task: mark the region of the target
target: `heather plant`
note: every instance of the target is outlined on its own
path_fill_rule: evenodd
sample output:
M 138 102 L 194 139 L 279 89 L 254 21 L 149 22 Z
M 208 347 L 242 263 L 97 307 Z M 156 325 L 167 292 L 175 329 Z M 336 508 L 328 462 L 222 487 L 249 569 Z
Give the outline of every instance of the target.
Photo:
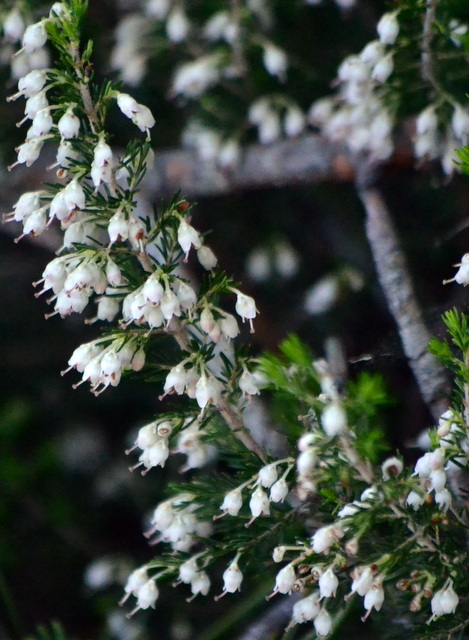
M 18 79 L 18 90 L 8 100 L 25 100 L 26 139 L 17 149 L 16 165 L 32 166 L 46 145 L 55 147 L 55 180 L 23 194 L 3 219 L 23 224 L 23 236 L 41 236 L 52 224 L 63 230 L 63 245 L 35 284 L 38 296 L 46 296 L 52 309 L 48 317 L 80 314 L 101 328 L 94 340 L 77 346 L 62 373 L 75 377 L 74 387 L 88 383 L 93 394 L 115 393 L 127 374 L 153 385 L 160 404 L 139 431 L 128 453 L 131 472 L 158 475 L 158 467 L 183 462 L 180 481 L 167 487 L 166 498 L 155 507 L 144 535 L 159 552 L 128 576 L 121 602 L 130 617 L 157 606 L 161 589 L 183 589 L 189 603 L 196 597 L 224 598 L 246 587 L 245 577 L 268 569 L 266 596 L 272 607 L 279 598 L 293 596 L 285 638 L 307 630 L 305 637 L 328 636 L 360 608 L 362 620 L 383 615 L 404 626 L 415 624 L 421 637 L 462 637 L 469 622 L 468 608 L 466 479 L 468 459 L 469 386 L 467 317 L 456 310 L 444 314 L 450 341 L 432 341 L 431 352 L 454 373 L 455 391 L 435 420 L 430 447 L 411 467 L 399 452 L 390 454 L 379 419 L 388 401 L 382 379 L 367 373 L 347 382 L 330 360 L 318 358 L 293 334 L 283 341 L 277 354 L 252 355 L 245 344 L 256 328 L 257 304 L 218 264 L 217 257 L 198 228 L 192 204 L 181 194 L 143 214 L 139 212 L 138 191 L 153 161 L 151 135 L 155 122 L 152 112 L 113 82 L 96 83 L 92 65 L 93 44 L 82 42 L 80 25 L 88 6 L 84 0 L 69 0 L 53 4 L 47 17 L 23 27 L 18 7 L 9 13 L 3 27 L 12 40 L 22 39 L 19 55 L 33 56 L 49 42 L 56 52 L 55 65 L 30 69 Z M 355 153 L 367 152 L 372 163 L 389 157 L 391 126 L 380 100 L 393 90 L 394 48 L 403 31 L 415 28 L 412 7 L 385 14 L 378 24 L 379 40 L 358 59 L 346 59 L 339 72 L 340 94 L 329 114 L 330 122 L 346 110 L 357 139 L 368 131 L 369 142 L 352 145 Z M 451 117 L 451 148 L 465 141 L 468 118 L 464 107 L 442 90 L 437 103 L 430 103 L 417 119 L 416 157 L 441 155 L 444 124 L 437 117 Z M 436 6 L 429 2 L 425 12 L 416 2 L 413 11 L 424 15 L 422 52 L 428 73 L 433 73 L 432 44 L 461 47 L 465 32 L 459 23 L 448 31 L 452 16 L 443 14 L 439 30 L 433 35 Z M 208 69 L 201 80 L 183 83 L 183 69 L 175 77 L 173 91 L 195 98 L 218 82 L 227 52 L 221 49 L 216 60 L 202 58 Z M 179 4 L 147 3 L 157 20 L 165 20 L 168 37 L 176 43 L 186 41 L 189 24 Z M 136 136 L 121 153 L 114 148 L 107 122 L 112 111 L 136 125 Z M 212 15 L 212 31 L 204 31 L 207 41 L 223 39 L 233 55 L 238 55 L 234 16 L 219 17 L 218 32 Z M 285 56 L 273 43 L 260 39 L 265 70 L 282 81 L 287 69 Z M 269 426 L 263 434 L 258 419 L 249 416 L 261 393 L 266 399 L 260 410 Z M 467 253 L 452 281 L 465 285 L 469 282 Z M 376 105 L 376 114 L 365 114 L 366 128 L 354 111 Z M 260 21 L 260 3 L 247 3 Z M 459 154 L 464 171 L 469 152 L 465 148 Z M 271 437 L 273 422 L 283 438 Z M 269 122 L 264 109 L 257 124 Z M 239 346 L 239 332 L 244 331 L 245 343 Z M 262 143 L 275 139 L 260 135 Z M 301 133 L 290 124 L 284 129 Z

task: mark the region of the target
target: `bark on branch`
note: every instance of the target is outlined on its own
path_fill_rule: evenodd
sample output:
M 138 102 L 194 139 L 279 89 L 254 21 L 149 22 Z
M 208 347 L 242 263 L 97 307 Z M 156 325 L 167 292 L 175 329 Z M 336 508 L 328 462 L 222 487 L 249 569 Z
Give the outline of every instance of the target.
M 329 181 L 337 182 L 352 181 L 354 177 L 354 163 L 351 154 L 344 148 L 327 140 L 318 134 L 309 134 L 294 140 L 284 140 L 268 146 L 257 144 L 248 145 L 245 149 L 240 164 L 231 170 L 220 169 L 214 162 L 202 162 L 194 151 L 178 149 L 157 153 L 154 167 L 147 175 L 143 187 L 143 192 L 150 201 L 178 192 L 191 197 L 204 197 L 221 195 L 243 190 L 300 184 L 308 184 Z
M 436 420 L 449 406 L 446 397 L 450 389 L 449 381 L 445 370 L 427 350 L 430 334 L 423 320 L 398 236 L 380 191 L 376 187 L 358 186 L 358 193 L 366 212 L 366 232 L 373 255 L 380 284 L 387 301 L 389 309 L 397 325 L 403 348 L 423 398 Z

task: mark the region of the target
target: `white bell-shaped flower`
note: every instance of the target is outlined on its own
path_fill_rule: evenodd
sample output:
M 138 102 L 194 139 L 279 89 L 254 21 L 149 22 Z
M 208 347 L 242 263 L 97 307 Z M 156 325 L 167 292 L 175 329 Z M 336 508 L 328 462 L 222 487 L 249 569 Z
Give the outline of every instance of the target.
M 235 489 L 226 494 L 222 503 L 220 509 L 232 516 L 237 516 L 242 506 L 242 495 L 240 489 Z
M 328 597 L 336 595 L 336 591 L 339 583 L 337 577 L 334 573 L 331 568 L 328 568 L 320 577 L 318 582 L 321 598 Z
M 5 39 L 14 42 L 20 41 L 22 37 L 25 30 L 25 24 L 18 7 L 14 7 L 13 9 L 9 11 L 5 18 L 3 22 L 3 31 Z
M 253 518 L 257 518 L 261 515 L 270 515 L 269 499 L 266 493 L 262 489 L 260 485 L 257 486 L 253 493 L 252 493 L 249 505 Z
M 380 610 L 384 601 L 384 592 L 381 579 L 375 579 L 375 580 L 371 587 L 365 595 L 364 600 L 364 607 L 369 613 L 373 608 L 377 611 Z
M 184 11 L 181 6 L 176 6 L 171 10 L 166 23 L 166 32 L 170 41 L 177 43 L 184 41 L 187 37 L 190 29 L 190 23 Z
M 414 491 L 411 491 L 407 496 L 406 500 L 406 504 L 410 506 L 416 511 L 424 504 L 425 500 L 425 496 L 418 493 Z
M 296 623 L 302 623 L 312 621 L 317 616 L 321 609 L 319 602 L 319 597 L 318 593 L 314 593 L 302 599 L 295 603 L 293 607 L 292 618 Z
M 217 259 L 212 250 L 206 245 L 202 245 L 197 250 L 197 257 L 202 267 L 208 271 L 210 271 L 216 267 L 217 263 Z
M 31 53 L 44 46 L 47 40 L 47 33 L 45 27 L 44 21 L 40 21 L 40 22 L 29 25 L 25 30 L 23 36 L 22 42 L 23 48 L 26 53 Z
M 236 311 L 243 321 L 243 322 L 248 319 L 251 327 L 251 333 L 253 332 L 252 321 L 256 316 L 258 312 L 255 302 L 253 298 L 244 294 L 240 292 L 237 292 L 237 299 L 235 307 Z
M 151 520 L 151 524 L 153 524 L 156 530 L 164 531 L 170 527 L 174 519 L 174 511 L 172 506 L 171 501 L 165 501 L 157 506 L 154 512 Z
M 196 559 L 193 557 L 181 564 L 179 568 L 179 578 L 182 582 L 186 584 L 190 584 L 195 578 L 198 572 L 198 568 L 197 564 Z
M 224 591 L 229 593 L 233 593 L 240 589 L 241 584 L 243 579 L 243 575 L 239 568 L 237 562 L 232 562 L 223 574 L 224 587 Z
M 29 167 L 37 160 L 40 154 L 44 141 L 36 138 L 24 143 L 17 148 L 18 155 L 16 164 L 24 164 Z
M 396 12 L 390 12 L 384 14 L 379 21 L 377 26 L 377 30 L 381 43 L 388 45 L 393 45 L 395 42 L 399 33 L 399 25 Z
M 285 80 L 288 63 L 287 57 L 284 51 L 280 48 L 269 42 L 264 46 L 263 59 L 263 63 L 265 68 L 270 75 L 278 77 L 281 81 Z
M 290 593 L 296 580 L 296 575 L 294 567 L 291 564 L 287 565 L 279 571 L 276 577 L 275 587 L 274 590 L 284 594 Z
M 297 469 L 299 476 L 304 477 L 309 476 L 316 466 L 317 462 L 317 453 L 313 447 L 309 447 L 309 448 L 301 452 L 297 459 Z
M 442 615 L 450 614 L 454 613 L 459 602 L 459 598 L 453 588 L 453 580 L 448 580 L 444 588 L 436 592 L 432 598 L 431 605 L 433 617 L 439 617 Z
M 122 211 L 118 211 L 110 218 L 108 226 L 108 233 L 112 244 L 118 241 L 123 241 L 127 240 L 129 232 L 129 226 L 127 218 Z
M 191 591 L 194 596 L 199 594 L 203 595 L 207 595 L 210 588 L 210 580 L 207 574 L 203 571 L 199 571 L 195 576 L 191 583 Z
M 80 121 L 78 117 L 74 114 L 72 107 L 69 107 L 59 120 L 57 124 L 58 129 L 60 134 L 63 139 L 72 139 L 77 137 L 79 133 L 80 127 Z
M 270 497 L 271 501 L 275 503 L 282 502 L 288 494 L 289 490 L 288 486 L 284 478 L 281 478 L 272 485 L 270 492 Z
M 238 382 L 240 390 L 242 391 L 244 396 L 249 395 L 255 395 L 260 393 L 255 376 L 246 369 L 244 369 L 240 377 Z
M 137 604 L 140 609 L 154 608 L 157 599 L 159 594 L 158 589 L 154 580 L 149 580 L 139 588 L 136 595 L 137 599 Z
M 364 596 L 371 589 L 373 582 L 374 577 L 374 573 L 369 566 L 365 566 L 361 567 L 358 567 L 355 569 L 353 582 L 352 581 L 351 591 L 359 594 L 357 595 Z
M 233 315 L 226 313 L 218 322 L 222 335 L 226 339 L 234 339 L 239 333 L 239 327 L 235 317 Z
M 278 477 L 277 465 L 273 463 L 260 468 L 258 476 L 260 482 L 263 487 L 268 488 L 272 486 Z
M 183 394 L 185 389 L 187 376 L 186 375 L 186 370 L 182 364 L 178 364 L 170 370 L 168 374 L 164 385 L 164 389 L 165 393 L 171 392 L 172 390 L 179 395 Z
M 323 607 L 314 619 L 314 627 L 318 636 L 325 636 L 329 634 L 332 628 L 332 620 L 330 614 Z
M 337 523 L 319 528 L 311 538 L 312 549 L 316 553 L 327 553 L 332 545 L 344 536 L 344 529 Z
M 209 404 L 217 404 L 220 398 L 222 387 L 220 382 L 212 376 L 202 375 L 196 385 L 195 394 L 195 398 L 200 408 L 203 409 Z
M 321 416 L 321 424 L 325 432 L 330 438 L 344 433 L 347 427 L 347 418 L 346 413 L 343 407 L 339 402 L 335 401 L 326 406 Z

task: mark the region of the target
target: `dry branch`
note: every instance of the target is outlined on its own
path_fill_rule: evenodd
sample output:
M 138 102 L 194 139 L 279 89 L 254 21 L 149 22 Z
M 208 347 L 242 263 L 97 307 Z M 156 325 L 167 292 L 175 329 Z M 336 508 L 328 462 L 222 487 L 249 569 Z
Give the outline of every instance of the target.
M 358 186 L 358 192 L 366 213 L 366 232 L 375 263 L 379 281 L 387 301 L 388 307 L 397 325 L 404 352 L 406 355 L 422 396 L 432 413 L 436 420 L 448 407 L 447 397 L 450 387 L 446 371 L 427 350 L 431 336 L 423 320 L 422 315 L 412 283 L 399 239 L 381 193 L 376 187 Z

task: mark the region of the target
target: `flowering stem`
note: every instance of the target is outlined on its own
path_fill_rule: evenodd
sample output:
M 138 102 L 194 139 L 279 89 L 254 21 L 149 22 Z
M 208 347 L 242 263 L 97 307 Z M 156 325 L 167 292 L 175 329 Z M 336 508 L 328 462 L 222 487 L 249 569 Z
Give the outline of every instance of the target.
M 74 62 L 76 75 L 78 79 L 78 86 L 83 103 L 84 109 L 90 123 L 90 126 L 94 134 L 97 134 L 99 127 L 99 121 L 96 108 L 92 99 L 89 89 L 88 83 L 84 81 L 84 77 L 86 77 L 86 71 L 83 67 L 83 63 L 80 55 L 79 48 L 74 43 L 70 43 L 69 50 L 72 58 Z
M 469 383 L 465 381 L 464 384 L 464 417 L 466 429 L 469 429 Z M 464 364 L 466 368 L 466 371 L 469 371 L 469 350 L 464 353 Z
M 245 427 L 242 417 L 238 409 L 229 404 L 225 398 L 221 398 L 216 406 L 220 414 L 228 426 L 233 432 L 236 438 L 246 446 L 246 448 L 256 454 L 265 465 L 267 461 L 264 452 Z M 179 346 L 184 351 L 190 351 L 189 342 L 187 335 L 183 328 L 182 324 L 173 317 L 171 332 Z

